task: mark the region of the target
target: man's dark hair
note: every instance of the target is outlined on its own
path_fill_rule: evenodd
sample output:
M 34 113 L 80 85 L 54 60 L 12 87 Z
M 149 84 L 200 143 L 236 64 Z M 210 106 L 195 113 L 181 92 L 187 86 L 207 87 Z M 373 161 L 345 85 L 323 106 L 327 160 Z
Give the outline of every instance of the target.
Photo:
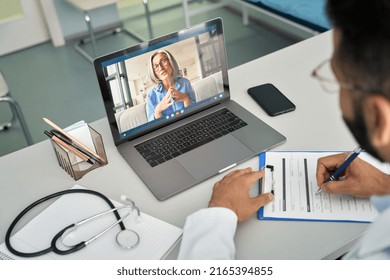
M 341 69 L 347 80 L 345 81 L 353 84 L 367 91 L 381 93 L 390 98 L 390 0 L 328 0 L 327 5 L 327 12 L 330 19 L 335 28 L 341 32 L 341 41 L 335 53 L 335 58 L 339 63 Z

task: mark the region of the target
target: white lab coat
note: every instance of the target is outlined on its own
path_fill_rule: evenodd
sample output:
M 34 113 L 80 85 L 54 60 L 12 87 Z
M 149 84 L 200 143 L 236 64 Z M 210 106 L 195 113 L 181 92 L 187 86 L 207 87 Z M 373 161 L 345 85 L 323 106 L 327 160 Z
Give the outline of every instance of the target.
M 235 252 L 234 239 L 237 223 L 237 217 L 233 211 L 223 208 L 214 207 L 200 210 L 194 213 L 187 218 L 184 228 L 183 237 L 178 259 L 234 259 Z M 344 259 L 390 259 L 390 195 L 381 197 L 372 197 L 372 203 L 379 213 L 377 219 L 372 223 L 367 231 L 349 253 L 345 255 Z
M 235 250 L 234 239 L 237 223 L 237 215 L 231 210 L 226 208 L 212 207 L 210 208 L 202 209 L 188 216 L 183 230 L 183 236 L 178 259 L 215 259 L 219 260 L 226 259 L 234 259 Z
M 370 226 L 366 232 L 348 254 L 345 255 L 344 259 L 370 259 L 375 260 L 386 259 L 390 259 L 390 195 L 385 196 L 374 196 L 370 199 L 372 203 L 379 213 L 378 217 L 375 220 Z

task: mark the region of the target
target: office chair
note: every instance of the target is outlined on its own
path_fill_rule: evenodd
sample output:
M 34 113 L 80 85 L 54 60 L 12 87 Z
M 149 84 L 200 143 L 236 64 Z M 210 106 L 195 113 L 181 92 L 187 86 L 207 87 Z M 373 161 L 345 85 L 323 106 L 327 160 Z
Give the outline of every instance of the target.
M 84 19 L 87 26 L 88 30 L 89 37 L 82 39 L 74 44 L 75 49 L 83 56 L 91 62 L 93 62 L 94 58 L 98 56 L 98 52 L 95 32 L 92 26 L 92 22 L 90 14 L 89 15 L 90 11 L 104 7 L 110 5 L 116 4 L 121 0 L 98 0 L 100 1 L 92 0 L 67 0 L 67 4 L 68 3 L 77 9 L 84 13 Z M 150 39 L 153 38 L 153 32 L 151 23 L 149 7 L 148 0 L 142 0 L 145 12 L 145 17 L 147 21 L 147 25 Z M 124 29 L 118 28 L 113 32 L 105 35 L 114 34 L 119 32 L 123 32 L 128 35 L 140 42 L 147 40 L 135 32 Z M 93 55 L 88 54 L 81 46 L 85 43 L 91 41 L 92 47 Z
M 0 103 L 4 102 L 9 104 L 12 112 L 12 117 L 10 121 L 9 122 L 1 123 L 0 126 L 0 131 L 5 130 L 12 126 L 12 124 L 15 120 L 16 118 L 19 120 L 28 145 L 32 145 L 33 143 L 31 136 L 29 132 L 22 113 L 20 108 L 18 104 L 15 100 L 11 98 L 9 89 L 7 84 L 1 71 L 0 72 Z

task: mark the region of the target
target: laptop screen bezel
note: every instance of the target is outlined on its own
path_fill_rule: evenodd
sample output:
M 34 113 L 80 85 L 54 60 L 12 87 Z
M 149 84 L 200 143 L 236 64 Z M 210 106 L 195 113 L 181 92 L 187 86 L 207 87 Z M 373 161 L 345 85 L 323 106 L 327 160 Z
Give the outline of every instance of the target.
M 180 31 L 175 32 L 120 50 L 98 57 L 93 62 L 99 85 L 110 128 L 116 146 L 122 143 L 135 139 L 157 129 L 168 125 L 179 120 L 221 103 L 231 98 L 230 95 L 229 87 L 225 41 L 223 33 L 223 24 L 221 18 L 217 18 Z M 162 123 L 156 123 L 125 137 L 121 137 L 121 134 L 118 128 L 114 110 L 114 104 L 106 78 L 104 71 L 107 64 L 108 63 L 124 56 L 126 56 L 138 51 L 149 50 L 158 45 L 166 41 L 181 38 L 183 40 L 191 37 L 191 35 L 201 34 L 200 32 L 208 29 L 214 27 L 220 41 L 218 54 L 221 63 L 224 93 L 222 98 L 214 99 L 198 107 L 196 107 L 174 118 L 166 120 Z

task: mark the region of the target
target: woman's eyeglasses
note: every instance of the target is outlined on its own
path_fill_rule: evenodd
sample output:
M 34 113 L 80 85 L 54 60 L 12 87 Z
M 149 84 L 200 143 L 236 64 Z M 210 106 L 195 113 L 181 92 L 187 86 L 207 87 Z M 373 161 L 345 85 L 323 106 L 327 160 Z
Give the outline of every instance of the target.
M 169 60 L 167 59 L 169 58 L 162 58 L 158 63 L 154 64 L 153 65 L 153 69 L 155 70 L 159 70 L 162 66 L 166 66 Z

